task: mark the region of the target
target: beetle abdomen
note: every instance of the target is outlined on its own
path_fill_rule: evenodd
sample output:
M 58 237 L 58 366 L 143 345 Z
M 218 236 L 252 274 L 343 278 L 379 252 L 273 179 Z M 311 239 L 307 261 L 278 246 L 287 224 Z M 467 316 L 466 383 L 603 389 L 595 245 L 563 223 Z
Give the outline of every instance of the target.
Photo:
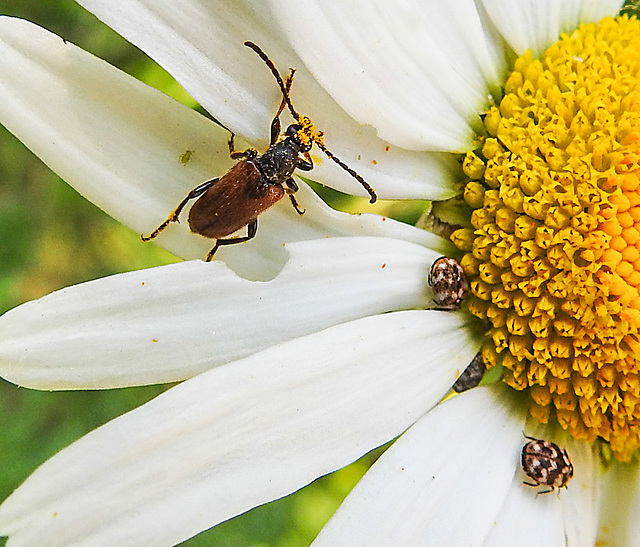
M 191 231 L 213 239 L 223 238 L 246 226 L 282 198 L 285 194 L 285 190 L 281 184 L 270 182 L 264 178 L 252 161 L 244 159 L 231 168 L 227 173 L 193 204 L 188 215 L 188 223 Z

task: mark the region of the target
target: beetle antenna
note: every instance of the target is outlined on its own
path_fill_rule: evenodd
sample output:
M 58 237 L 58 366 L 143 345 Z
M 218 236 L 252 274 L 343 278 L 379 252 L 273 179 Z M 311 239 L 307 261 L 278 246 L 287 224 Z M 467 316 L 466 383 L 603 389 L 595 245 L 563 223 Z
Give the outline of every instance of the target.
M 290 80 L 287 87 L 273 62 L 264 52 L 261 48 L 251 41 L 245 41 L 244 45 L 252 49 L 263 61 L 271 71 L 277 82 L 281 90 L 284 99 L 293 117 L 298 121 L 300 120 L 300 115 L 295 109 L 289 97 L 289 89 L 291 84 Z
M 317 146 L 332 160 L 345 170 L 359 182 L 371 196 L 370 203 L 374 204 L 377 200 L 377 196 L 375 192 L 371 186 L 356 172 L 348 166 L 325 147 L 321 142 L 315 141 Z
M 377 196 L 374 190 L 364 179 L 327 149 L 322 142 L 322 132 L 313 132 L 313 123 L 306 117 L 301 117 L 294 107 L 290 99 L 289 93 L 293 77 L 294 72 L 293 68 L 285 83 L 273 62 L 260 47 L 250 41 L 245 41 L 243 44 L 253 50 L 263 61 L 271 71 L 277 82 L 281 90 L 283 96 L 283 100 L 276 116 L 276 120 L 286 104 L 296 121 L 309 129 L 309 138 L 332 160 L 346 171 L 360 183 L 371 196 L 370 203 L 375 203 L 377 200 Z

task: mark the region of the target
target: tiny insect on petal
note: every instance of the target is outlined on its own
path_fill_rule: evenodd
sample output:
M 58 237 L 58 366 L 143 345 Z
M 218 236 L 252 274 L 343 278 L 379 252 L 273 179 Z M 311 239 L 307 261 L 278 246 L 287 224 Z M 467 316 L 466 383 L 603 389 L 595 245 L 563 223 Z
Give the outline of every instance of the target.
M 486 370 L 486 366 L 483 360 L 481 353 L 478 353 L 452 386 L 454 390 L 459 393 L 466 391 L 475 387 L 480 383 Z
M 557 488 L 566 487 L 574 473 L 574 469 L 566 450 L 552 442 L 526 437 L 531 440 L 522 448 L 521 461 L 522 467 L 527 476 L 532 480 L 534 484 L 524 482 L 530 486 L 547 486 L 551 489 L 539 493 L 548 493 Z
M 433 290 L 433 300 L 441 309 L 450 310 L 454 310 L 459 308 L 462 302 L 469 292 L 469 287 L 463 269 L 455 259 L 443 256 L 437 259 L 433 264 L 429 275 L 428 282 Z

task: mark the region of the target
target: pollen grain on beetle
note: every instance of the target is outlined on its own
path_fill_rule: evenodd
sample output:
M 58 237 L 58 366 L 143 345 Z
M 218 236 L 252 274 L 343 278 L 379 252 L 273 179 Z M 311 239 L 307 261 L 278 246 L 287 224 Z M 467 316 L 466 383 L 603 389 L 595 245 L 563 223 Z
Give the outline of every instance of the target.
M 640 58 L 640 21 L 624 16 L 582 26 L 571 35 L 563 35 L 538 61 L 528 52 L 519 58 L 506 83 L 503 100 L 489 111 L 484 120 L 487 136 L 479 149 L 466 154 L 463 167 L 467 180 L 463 197 L 472 211 L 469 226 L 453 232 L 452 240 L 465 253 L 461 262 L 471 288 L 465 305 L 471 313 L 487 322 L 487 335 L 481 352 L 488 367 L 503 365 L 506 384 L 530 394 L 530 414 L 541 422 L 556 421 L 575 438 L 606 442 L 619 460 L 627 461 L 640 446 Z

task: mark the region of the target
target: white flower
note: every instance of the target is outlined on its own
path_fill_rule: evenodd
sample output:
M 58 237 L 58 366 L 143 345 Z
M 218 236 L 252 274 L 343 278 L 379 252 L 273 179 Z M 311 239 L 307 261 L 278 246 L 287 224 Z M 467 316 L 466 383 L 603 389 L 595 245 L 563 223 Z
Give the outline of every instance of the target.
M 261 216 L 258 236 L 249 243 L 221 249 L 217 255 L 242 278 L 221 263 L 190 262 L 124 274 L 65 289 L 12 310 L 0 318 L 0 375 L 17 384 L 42 389 L 105 388 L 184 380 L 182 384 L 79 440 L 43 465 L 0 508 L 0 534 L 10 535 L 9 545 L 174 544 L 260 504 L 285 495 L 401 435 L 356 488 L 317 540 L 318 544 L 589 545 L 603 537 L 616 544 L 633 544 L 640 534 L 632 514 L 638 503 L 637 467 L 614 463 L 605 476 L 591 445 L 535 423 L 512 392 L 502 385 L 478 388 L 438 404 L 481 346 L 483 327 L 466 312 L 428 310 L 432 298 L 425 279 L 435 258 L 455 250 L 449 241 L 372 214 L 352 217 L 331 211 L 304 185 L 298 198 L 308 212 L 301 218 L 283 201 Z M 458 194 L 455 154 L 474 149 L 491 93 L 498 100 L 512 53 L 540 55 L 563 32 L 617 11 L 620 2 L 436 2 L 224 2 L 114 1 L 83 0 L 79 2 L 159 62 L 219 121 L 263 150 L 272 113 L 281 98 L 268 70 L 242 43 L 250 38 L 277 61 L 298 68 L 292 93 L 299 112 L 309 115 L 326 134 L 328 147 L 368 180 L 381 198 L 445 199 Z M 61 176 L 92 201 L 140 233 L 152 230 L 195 185 L 229 169 L 225 130 L 73 46 L 24 21 L 0 17 L 0 120 Z M 518 471 L 523 432 L 561 438 L 576 468 L 574 481 L 558 495 L 535 496 Z M 156 241 L 182 258 L 202 258 L 212 245 L 181 225 L 169 229 Z M 311 175 L 346 192 L 363 193 L 358 183 L 326 160 Z

